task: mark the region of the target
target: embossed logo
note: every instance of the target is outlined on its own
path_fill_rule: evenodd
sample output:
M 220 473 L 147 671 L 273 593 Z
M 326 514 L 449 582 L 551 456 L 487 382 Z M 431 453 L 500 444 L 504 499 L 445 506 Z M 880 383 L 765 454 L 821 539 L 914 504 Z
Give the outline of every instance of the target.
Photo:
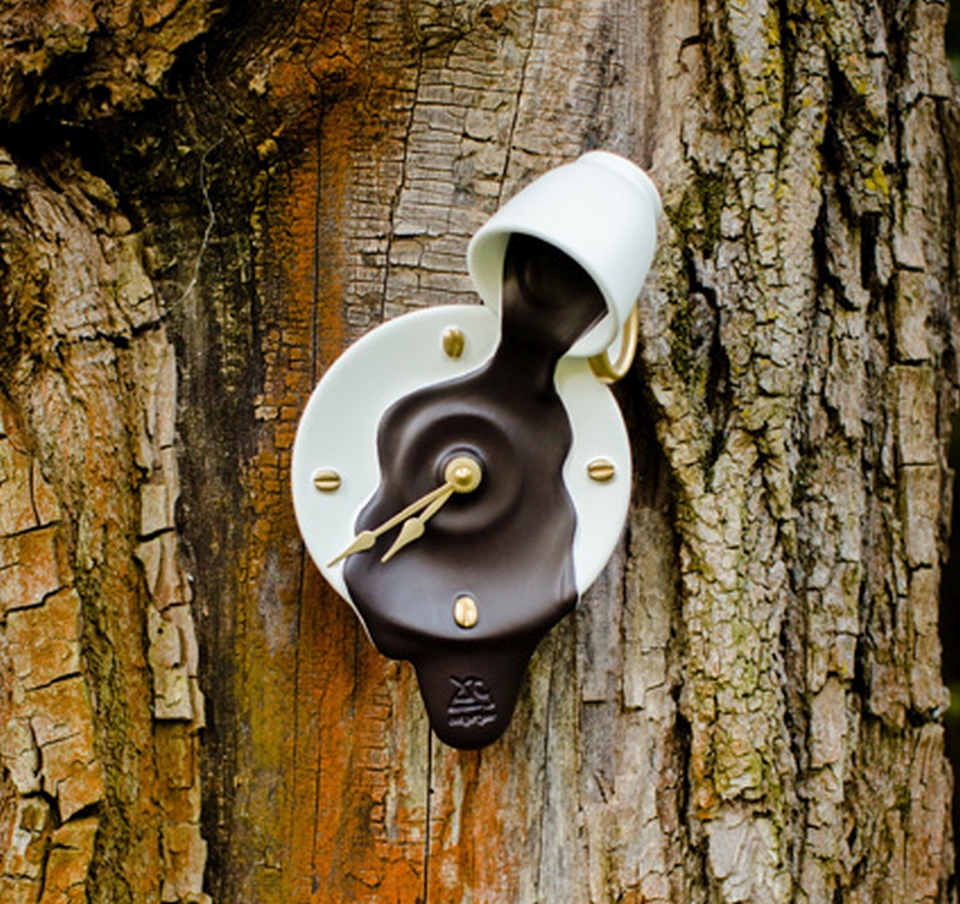
M 464 728 L 482 727 L 496 720 L 497 711 L 491 690 L 483 679 L 478 677 L 461 678 L 450 676 L 451 683 L 455 686 L 455 690 L 447 709 L 449 727 Z

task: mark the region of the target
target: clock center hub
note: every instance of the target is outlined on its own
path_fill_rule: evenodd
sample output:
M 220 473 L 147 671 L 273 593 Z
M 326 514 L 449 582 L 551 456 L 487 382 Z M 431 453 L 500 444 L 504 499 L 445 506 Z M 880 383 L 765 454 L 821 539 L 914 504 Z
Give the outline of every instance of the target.
M 473 456 L 461 455 L 452 459 L 446 466 L 444 470 L 444 477 L 446 481 L 453 489 L 457 493 L 463 494 L 473 492 L 479 485 L 482 479 L 482 469 L 480 464 Z

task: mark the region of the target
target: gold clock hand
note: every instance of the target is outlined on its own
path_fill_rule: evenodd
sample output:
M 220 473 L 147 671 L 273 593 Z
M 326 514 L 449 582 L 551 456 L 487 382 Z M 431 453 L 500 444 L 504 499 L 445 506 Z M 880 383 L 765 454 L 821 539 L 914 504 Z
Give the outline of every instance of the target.
M 370 549 L 375 543 L 377 538 L 399 524 L 446 492 L 449 484 L 444 484 L 429 492 L 377 527 L 361 531 L 347 548 L 327 564 L 328 568 L 352 554 Z
M 381 562 L 385 563 L 404 547 L 410 543 L 418 539 L 424 534 L 426 522 L 437 513 L 455 492 L 454 487 L 445 484 L 445 490 L 443 494 L 435 499 L 419 516 L 408 518 L 405 522 L 393 544 L 385 555 L 381 558 Z
M 408 518 L 404 523 L 399 534 L 390 548 L 380 561 L 384 564 L 410 543 L 418 539 L 425 533 L 425 523 L 442 508 L 454 493 L 469 493 L 476 489 L 482 477 L 482 471 L 478 462 L 470 456 L 462 456 L 452 460 L 447 466 L 444 475 L 446 479 L 443 493 L 433 500 L 424 511 L 417 516 Z
M 479 485 L 482 475 L 480 464 L 472 456 L 459 456 L 450 461 L 444 471 L 445 483 L 419 498 L 376 528 L 361 531 L 346 549 L 328 563 L 327 567 L 331 567 L 340 561 L 356 553 L 370 549 L 375 543 L 377 538 L 402 522 L 416 520 L 411 517 L 425 507 L 431 507 L 441 500 L 435 508 L 428 508 L 421 516 L 422 523 L 432 517 L 454 492 L 462 493 L 471 492 Z M 382 561 L 386 561 L 404 545 L 423 534 L 423 524 L 416 537 L 406 540 L 398 547 L 404 530 L 417 530 L 404 524 L 401 535 Z

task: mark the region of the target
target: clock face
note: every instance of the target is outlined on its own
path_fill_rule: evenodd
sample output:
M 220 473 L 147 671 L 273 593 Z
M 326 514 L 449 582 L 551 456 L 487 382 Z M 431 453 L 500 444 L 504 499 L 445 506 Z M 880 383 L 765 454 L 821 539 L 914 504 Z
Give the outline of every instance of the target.
M 431 308 L 390 321 L 363 337 L 333 365 L 316 389 L 304 413 L 293 451 L 293 494 L 298 522 L 309 552 L 326 579 L 356 611 L 372 640 L 385 655 L 413 661 L 432 724 L 440 739 L 456 747 L 477 747 L 493 741 L 507 727 L 527 662 L 541 636 L 571 608 L 604 568 L 620 537 L 629 502 L 631 467 L 628 437 L 614 395 L 594 377 L 585 359 L 563 359 L 551 380 L 562 410 L 565 441 L 559 458 L 552 441 L 532 423 L 464 400 L 462 391 L 485 372 L 499 342 L 499 319 L 484 306 Z M 477 463 L 480 483 L 472 492 L 440 492 L 420 512 L 449 496 L 423 526 L 423 533 L 382 561 L 398 542 L 406 518 L 383 532 L 370 548 L 339 559 L 364 528 L 377 528 L 445 486 L 445 471 L 460 459 Z M 463 353 L 452 359 L 444 350 L 444 336 L 463 336 Z M 392 429 L 398 418 L 406 429 Z
M 334 363 L 317 386 L 304 410 L 293 449 L 292 470 L 293 499 L 298 523 L 309 553 L 325 578 L 350 605 L 357 609 L 344 578 L 345 559 L 329 565 L 354 539 L 359 515 L 375 495 L 381 481 L 376 435 L 386 410 L 417 391 L 463 377 L 487 364 L 499 340 L 499 318 L 483 305 L 431 307 L 387 322 L 362 337 Z M 581 595 L 600 574 L 617 544 L 627 512 L 631 482 L 629 440 L 614 395 L 594 378 L 585 359 L 562 359 L 553 380 L 571 426 L 571 445 L 562 466 L 562 481 L 576 515 L 572 551 L 574 584 Z M 444 335 L 462 334 L 464 348 L 458 358 L 444 352 Z M 318 489 L 325 473 L 336 474 L 337 489 Z M 604 476 L 606 462 L 614 473 L 606 480 L 593 479 L 591 472 Z M 494 522 L 499 514 L 486 507 L 481 511 Z M 457 440 L 457 426 L 451 423 L 451 439 Z M 410 487 L 409 502 L 416 500 L 416 488 Z M 497 562 L 487 562 L 484 567 L 496 570 Z M 372 551 L 356 555 L 373 558 Z

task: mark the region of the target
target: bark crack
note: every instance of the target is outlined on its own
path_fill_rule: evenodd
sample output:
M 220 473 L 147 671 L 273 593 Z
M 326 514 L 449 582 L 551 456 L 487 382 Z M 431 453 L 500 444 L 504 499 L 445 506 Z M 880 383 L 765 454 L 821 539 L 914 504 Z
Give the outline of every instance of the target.
M 509 173 L 514 147 L 514 143 L 519 121 L 521 105 L 527 80 L 528 67 L 536 41 L 540 16 L 540 0 L 534 0 L 533 17 L 529 43 L 520 66 L 520 72 L 515 92 L 514 108 L 505 139 L 503 143 L 505 151 L 504 158 L 498 182 L 497 207 L 501 206 L 504 200 L 503 195 L 504 188 L 509 184 Z

